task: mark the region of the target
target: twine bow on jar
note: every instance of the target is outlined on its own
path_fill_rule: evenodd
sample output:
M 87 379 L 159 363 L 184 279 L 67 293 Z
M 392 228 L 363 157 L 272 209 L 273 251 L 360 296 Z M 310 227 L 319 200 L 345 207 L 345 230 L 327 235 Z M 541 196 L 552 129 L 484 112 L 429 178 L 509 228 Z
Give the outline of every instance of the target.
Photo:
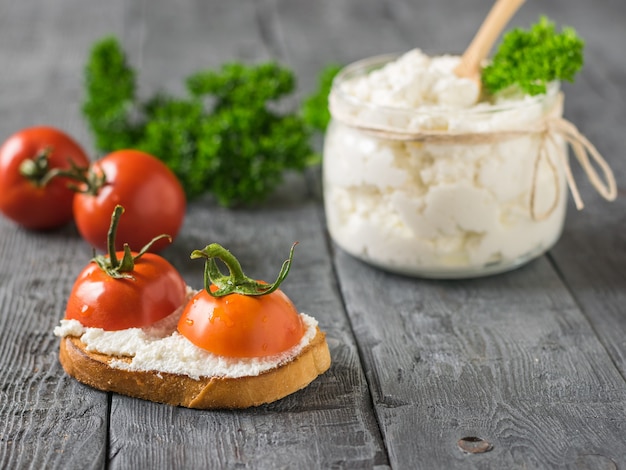
M 552 144 L 556 150 L 564 170 L 566 180 L 577 209 L 583 209 L 584 205 L 570 167 L 567 153 L 556 141 L 557 136 L 561 138 L 572 148 L 573 152 L 594 188 L 605 199 L 609 201 L 615 200 L 617 196 L 616 182 L 611 168 L 596 148 L 577 128 L 573 123 L 561 117 L 548 117 L 544 121 L 542 130 L 543 136 L 541 146 L 534 164 L 533 177 L 530 199 L 530 209 L 533 220 L 541 221 L 549 217 L 557 206 L 560 198 L 558 171 L 554 164 L 549 157 L 546 147 L 548 143 Z M 535 198 L 536 194 L 538 166 L 544 157 L 553 172 L 556 188 L 555 200 L 550 208 L 542 214 L 537 214 L 535 208 Z M 591 159 L 598 165 L 604 176 L 604 182 L 591 162 Z

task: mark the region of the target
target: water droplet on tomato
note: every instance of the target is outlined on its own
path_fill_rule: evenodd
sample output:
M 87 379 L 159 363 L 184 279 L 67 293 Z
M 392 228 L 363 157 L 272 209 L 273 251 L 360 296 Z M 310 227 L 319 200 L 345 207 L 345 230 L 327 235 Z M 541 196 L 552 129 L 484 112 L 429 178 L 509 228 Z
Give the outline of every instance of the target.
M 269 344 L 266 343 L 262 344 L 262 349 L 263 351 L 267 351 L 268 347 L 268 345 Z
M 82 306 L 80 311 L 81 315 L 86 316 L 88 316 L 92 314 L 94 309 L 86 304 Z
M 193 319 L 188 318 L 184 321 L 189 325 L 192 326 L 194 323 Z

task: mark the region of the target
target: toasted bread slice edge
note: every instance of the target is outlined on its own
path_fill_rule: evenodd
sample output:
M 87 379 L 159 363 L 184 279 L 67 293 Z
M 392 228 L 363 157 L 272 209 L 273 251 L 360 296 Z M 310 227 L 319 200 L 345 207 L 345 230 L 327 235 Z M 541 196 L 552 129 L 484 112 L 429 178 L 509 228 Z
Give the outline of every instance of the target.
M 68 336 L 61 339 L 59 359 L 66 373 L 80 382 L 97 389 L 166 404 L 201 409 L 224 409 L 245 408 L 273 402 L 305 387 L 330 367 L 331 359 L 325 335 L 318 327 L 315 337 L 299 354 L 287 363 L 255 376 L 248 376 L 235 378 L 213 377 L 202 377 L 196 380 L 186 375 L 155 371 L 130 371 L 111 367 L 109 363 L 116 357 L 88 351 L 84 343 L 79 338 Z

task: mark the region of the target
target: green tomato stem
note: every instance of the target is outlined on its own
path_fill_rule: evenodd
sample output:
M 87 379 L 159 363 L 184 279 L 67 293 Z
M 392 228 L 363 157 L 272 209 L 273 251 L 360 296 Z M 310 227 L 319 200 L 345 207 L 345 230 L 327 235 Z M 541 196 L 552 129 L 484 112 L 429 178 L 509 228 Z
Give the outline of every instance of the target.
M 171 236 L 164 234 L 155 237 L 149 242 L 133 257 L 129 244 L 125 243 L 123 247 L 123 255 L 121 260 L 118 259 L 115 244 L 117 230 L 121 216 L 125 209 L 120 205 L 116 205 L 111 217 L 111 223 L 107 235 L 107 245 L 108 257 L 102 256 L 94 256 L 93 261 L 105 272 L 111 277 L 116 278 L 135 279 L 128 273 L 134 271 L 135 262 L 149 250 L 153 243 L 163 238 L 168 238 L 171 242 Z
M 79 166 L 74 161 L 69 160 L 69 168 L 66 169 L 58 168 L 49 169 L 48 157 L 52 149 L 48 148 L 31 160 L 25 160 L 20 167 L 20 173 L 25 177 L 32 181 L 42 188 L 55 178 L 63 177 L 72 181 L 66 186 L 75 192 L 83 193 L 96 196 L 100 189 L 107 183 L 106 176 L 103 171 L 97 172 L 92 168 Z
M 52 151 L 52 147 L 46 147 L 31 159 L 31 158 L 25 160 L 21 162 L 19 169 L 20 174 L 38 187 L 44 187 L 50 179 L 48 175 L 52 172 L 49 168 L 49 156 Z
M 200 250 L 194 250 L 191 254 L 191 259 L 205 258 L 204 279 L 204 287 L 208 294 L 214 297 L 220 297 L 235 293 L 243 295 L 256 296 L 267 295 L 277 290 L 288 274 L 293 258 L 294 249 L 297 243 L 292 245 L 288 259 L 284 261 L 276 280 L 270 284 L 251 279 L 244 274 L 240 264 L 234 255 L 217 243 L 213 243 Z M 216 263 L 216 259 L 220 259 L 225 264 L 229 271 L 228 275 L 223 274 Z M 215 285 L 218 289 L 213 293 L 210 288 L 211 284 Z
M 115 241 L 118 224 L 124 209 L 121 205 L 117 205 L 114 209 L 111 219 L 111 223 L 109 229 L 107 233 L 107 246 L 110 263 L 110 267 L 113 269 L 117 269 L 119 267 L 119 263 L 116 252 L 115 245 Z

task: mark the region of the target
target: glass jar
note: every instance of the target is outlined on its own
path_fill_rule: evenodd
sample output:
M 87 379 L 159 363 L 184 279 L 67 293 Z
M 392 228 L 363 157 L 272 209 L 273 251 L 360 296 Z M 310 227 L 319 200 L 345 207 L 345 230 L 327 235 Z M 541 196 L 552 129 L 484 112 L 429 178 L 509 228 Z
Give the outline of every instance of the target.
M 467 108 L 426 107 L 408 108 L 379 106 L 359 99 L 345 91 L 344 84 L 379 69 L 398 56 L 380 56 L 360 61 L 345 68 L 335 79 L 329 100 L 332 118 L 325 137 L 323 157 L 324 202 L 329 233 L 339 247 L 361 260 L 393 272 L 429 278 L 461 278 L 481 276 L 510 270 L 539 256 L 555 244 L 561 234 L 567 206 L 565 172 L 567 156 L 564 139 L 546 132 L 545 119 L 562 116 L 562 97 L 558 83 L 551 84 L 545 95 L 508 100 L 502 104 L 481 103 Z

